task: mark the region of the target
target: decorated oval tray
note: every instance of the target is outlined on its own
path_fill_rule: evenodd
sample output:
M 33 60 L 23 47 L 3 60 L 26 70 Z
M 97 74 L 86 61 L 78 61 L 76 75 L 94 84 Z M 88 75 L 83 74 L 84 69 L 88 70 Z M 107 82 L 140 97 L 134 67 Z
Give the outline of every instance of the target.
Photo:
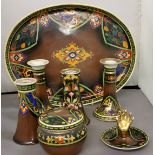
M 50 61 L 46 68 L 46 74 L 47 86 L 52 89 L 51 102 L 58 104 L 62 98 L 62 80 L 60 75 L 60 71 L 65 68 L 74 67 L 80 68 L 81 72 L 80 75 L 80 88 L 83 104 L 92 104 L 101 100 L 103 93 L 103 80 L 102 76 L 103 72 L 103 65 L 99 63 L 100 58 L 113 57 L 122 60 L 122 63 L 118 65 L 116 72 L 117 78 L 116 86 L 118 91 L 124 86 L 130 77 L 133 71 L 135 63 L 135 54 L 136 56 L 134 41 L 128 29 L 120 20 L 110 13 L 100 9 L 88 6 L 74 5 L 61 5 L 59 6 L 51 7 L 40 10 L 33 13 L 21 20 L 17 26 L 13 30 L 8 40 L 5 55 L 7 69 L 13 81 L 22 77 L 31 77 L 32 73 L 31 68 L 27 65 L 27 61 L 34 59 L 46 59 Z

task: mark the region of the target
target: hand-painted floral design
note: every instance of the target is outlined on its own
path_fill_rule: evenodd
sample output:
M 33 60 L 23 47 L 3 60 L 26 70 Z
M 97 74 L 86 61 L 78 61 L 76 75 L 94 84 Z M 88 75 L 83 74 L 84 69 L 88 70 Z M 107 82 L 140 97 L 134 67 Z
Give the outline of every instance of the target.
M 52 95 L 52 89 L 50 88 L 49 87 L 46 91 L 48 98 L 49 99 L 51 99 Z
M 64 87 L 63 92 L 64 96 L 63 94 L 64 99 L 63 106 L 67 107 L 68 109 L 72 109 L 76 110 L 82 107 L 80 102 L 80 98 L 78 97 L 80 97 L 78 84 L 79 80 L 79 76 L 76 74 L 70 73 L 72 74 L 67 74 L 63 76 L 63 81 Z
M 64 10 L 62 11 L 61 11 L 54 13 L 51 15 L 50 16 L 52 17 L 52 21 L 53 20 L 61 26 L 66 27 L 64 28 L 75 29 L 81 26 L 87 22 L 91 14 L 88 12 L 83 11 L 81 10 L 82 11 L 78 10 L 80 11 L 72 10 Z
M 103 25 L 102 30 L 104 38 L 106 43 L 112 46 L 124 49 L 129 49 L 130 47 L 129 40 L 128 42 L 127 36 L 122 28 L 121 28 L 119 24 L 118 24 L 113 20 L 107 16 L 104 16 L 103 21 Z
M 30 19 L 25 25 L 24 25 L 20 28 L 13 38 L 13 40 L 11 44 L 11 48 L 10 46 L 11 51 L 17 51 L 25 49 L 33 45 L 37 42 L 37 19 L 35 18 Z
M 19 110 L 22 115 L 25 115 L 29 110 L 28 106 L 26 104 L 25 98 L 24 100 L 23 98 L 19 106 Z
M 64 79 L 65 80 L 78 80 L 78 76 L 73 74 L 69 74 L 65 76 Z
M 103 96 L 103 86 L 101 85 L 96 85 L 94 89 L 94 93 L 96 94 L 96 96 L 100 97 L 98 96 Z
M 49 18 L 47 14 L 45 12 L 43 15 L 42 13 L 39 17 L 39 22 L 42 26 L 43 27 L 47 27 L 49 24 Z
M 114 81 L 115 80 L 115 76 L 114 75 L 105 76 L 107 77 L 105 78 L 109 81 Z
M 48 135 L 46 139 L 48 143 L 52 143 L 54 139 L 53 139 L 52 135 L 50 138 Z
M 85 91 L 85 89 L 84 88 L 80 86 L 80 88 L 79 86 L 80 93 L 84 93 Z
M 116 69 L 116 73 L 117 79 L 116 77 L 116 82 L 118 82 L 122 79 L 125 74 L 126 76 L 127 69 L 128 71 L 128 66 L 123 66 L 122 64 L 118 64 L 117 68 Z
M 67 46 L 65 47 L 67 48 L 62 48 L 62 49 L 57 51 L 54 53 L 54 57 L 56 58 L 63 63 L 67 64 L 71 67 L 73 67 L 82 62 L 86 61 L 88 59 L 92 58 L 93 55 L 92 52 L 88 52 L 83 48 L 79 48 L 75 43 L 71 43 Z
M 77 104 L 75 104 L 69 103 L 67 106 L 68 109 L 77 110 L 79 109 L 77 108 L 79 108 Z
M 26 56 L 21 52 L 9 52 L 9 61 L 13 63 L 18 63 L 16 64 L 22 63 L 26 60 Z
M 113 115 L 114 113 L 113 108 L 112 107 L 115 101 L 111 96 L 109 96 L 103 101 L 104 103 L 104 109 L 105 107 L 104 111 L 106 115 L 107 114 Z
M 100 26 L 102 22 L 102 15 L 99 13 L 96 12 L 92 14 L 90 20 L 90 24 L 93 29 L 95 29 L 95 28 Z
M 76 119 L 72 117 L 68 117 L 68 123 L 70 124 L 75 122 L 76 120 Z
M 71 87 L 68 85 L 67 84 L 64 88 L 64 91 L 68 92 L 71 91 Z
M 131 51 L 127 50 L 121 50 L 116 52 L 116 57 L 120 59 L 121 60 L 127 60 L 131 59 L 132 55 Z
M 72 84 L 72 91 L 78 91 L 79 89 L 77 85 L 78 84 Z
M 72 143 L 75 139 L 75 138 L 72 134 L 71 137 L 69 139 Z
M 20 65 L 15 64 L 17 65 L 13 64 L 11 64 L 12 68 L 13 71 L 17 78 L 28 77 L 32 77 L 32 73 L 33 75 L 32 71 L 33 70 L 31 70 L 25 66 L 26 67 L 24 67 Z
M 54 144 L 57 144 L 57 146 L 62 146 L 63 144 L 67 145 L 65 144 L 71 144 L 78 141 L 79 140 L 83 139 L 86 136 L 87 130 L 84 126 L 84 128 L 82 128 L 79 130 L 68 133 L 68 132 L 61 134 L 63 135 L 55 135 L 57 134 L 48 135 L 50 134 L 46 135 L 41 131 L 42 132 L 38 132 L 38 136 L 39 140 L 40 140 L 45 143 L 53 145 L 52 144 L 56 145 Z
M 85 131 L 83 129 L 81 132 L 81 135 L 84 135 L 85 133 Z
M 55 137 L 54 141 L 55 139 L 55 143 L 62 144 L 65 142 L 64 139 L 64 137 L 62 136 L 57 136 L 59 137 Z
M 120 90 L 132 73 L 134 67 L 135 61 L 135 50 L 134 41 L 130 33 L 127 28 L 118 18 L 103 10 L 101 12 L 97 9 L 81 8 L 73 7 L 48 8 L 41 10 L 36 14 L 32 14 L 23 19 L 14 29 L 11 34 L 8 40 L 6 52 L 6 60 L 7 68 L 12 79 L 15 80 L 22 77 L 31 77 L 32 73 L 26 64 L 25 64 L 27 60 L 23 62 L 22 57 L 18 58 L 17 56 L 10 58 L 11 53 L 16 51 L 25 55 L 29 57 L 34 54 L 33 51 L 33 47 L 35 48 L 34 52 L 39 50 L 40 41 L 37 45 L 38 35 L 41 40 L 45 41 L 48 39 L 43 37 L 44 35 L 40 34 L 44 29 L 44 32 L 49 31 L 53 33 L 53 26 L 58 30 L 59 28 L 73 30 L 68 36 L 61 35 L 67 37 L 71 36 L 76 33 L 85 32 L 87 33 L 87 27 L 89 27 L 92 32 L 97 30 L 98 31 L 97 35 L 106 37 L 103 40 L 103 46 L 105 46 L 105 43 L 110 45 L 116 47 L 117 51 L 113 51 L 114 54 L 118 51 L 125 51 L 118 57 L 122 59 L 122 66 L 117 68 L 117 73 L 119 73 L 117 79 L 117 91 Z M 92 90 L 93 84 L 91 88 L 86 88 L 81 87 L 80 90 L 83 104 L 91 103 L 97 103 L 95 99 L 97 100 L 99 95 L 94 95 Z M 84 61 L 79 63 L 78 57 L 76 56 L 75 52 L 68 54 L 69 60 L 60 61 L 55 57 L 58 64 L 62 63 L 66 64 L 63 66 L 79 66 L 84 65 L 90 62 L 89 57 Z M 62 101 L 62 94 L 59 94 L 50 100 L 56 105 Z M 87 51 L 93 50 L 83 45 L 79 42 L 75 42 L 75 40 L 73 40 L 79 47 L 83 47 Z M 69 45 L 70 42 L 65 44 L 54 50 L 54 51 L 61 50 L 61 48 L 64 48 Z M 16 63 L 17 64 L 22 64 L 20 68 L 12 65 Z M 129 54 L 130 50 L 132 55 L 131 60 Z M 100 35 L 100 27 L 103 31 Z M 74 65 L 69 65 L 68 62 L 69 61 Z M 99 80 L 99 77 L 97 83 L 103 82 Z M 86 85 L 85 80 L 82 84 Z M 86 90 L 90 94 L 85 93 Z M 77 63 L 72 63 L 77 60 Z M 100 12 L 102 17 L 100 17 Z M 91 99 L 94 97 L 94 100 Z M 104 57 L 104 51 L 103 54 Z
M 121 63 L 123 65 L 121 66 L 128 67 L 131 65 L 131 60 L 126 60 Z
M 72 98 L 74 94 L 73 92 L 69 92 L 69 96 Z

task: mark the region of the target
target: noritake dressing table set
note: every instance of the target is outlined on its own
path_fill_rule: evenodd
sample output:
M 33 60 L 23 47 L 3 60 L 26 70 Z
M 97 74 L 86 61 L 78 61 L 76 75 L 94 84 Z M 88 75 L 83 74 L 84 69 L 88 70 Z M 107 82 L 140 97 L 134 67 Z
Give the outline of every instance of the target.
M 83 145 L 88 135 L 87 128 L 91 120 L 85 111 L 85 106 L 89 105 L 98 104 L 98 107 L 94 110 L 93 114 L 98 120 L 107 122 L 112 121 L 116 122 L 116 126 L 110 128 L 104 131 L 101 135 L 101 139 L 103 143 L 113 148 L 121 150 L 134 150 L 144 147 L 148 142 L 148 137 L 146 133 L 139 129 L 131 126 L 134 119 L 132 115 L 121 105 L 117 99 L 117 93 L 126 83 L 129 79 L 133 71 L 135 64 L 135 56 L 136 54 L 134 42 L 130 33 L 126 26 L 117 18 L 113 15 L 103 10 L 89 6 L 75 5 L 60 5 L 43 9 L 35 12 L 22 20 L 13 30 L 8 40 L 6 49 L 5 58 L 8 72 L 17 88 L 19 99 L 19 107 L 17 127 L 13 139 L 16 143 L 26 145 L 40 143 L 44 150 L 51 155 L 65 155 L 74 155 L 81 151 Z

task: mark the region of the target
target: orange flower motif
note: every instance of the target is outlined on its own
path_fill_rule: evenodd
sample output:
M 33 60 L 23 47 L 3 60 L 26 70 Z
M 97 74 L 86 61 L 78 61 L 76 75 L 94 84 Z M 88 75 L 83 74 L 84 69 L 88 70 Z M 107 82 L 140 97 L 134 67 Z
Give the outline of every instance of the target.
M 37 22 L 35 18 L 34 18 L 30 20 L 30 24 L 32 24 L 32 25 L 36 23 Z
M 60 136 L 59 136 L 55 138 L 55 142 L 59 144 L 63 144 L 64 142 L 64 137 Z
M 86 90 L 82 87 L 80 87 L 80 92 L 84 92 Z
M 104 30 L 107 31 L 109 31 L 109 28 L 106 26 L 104 26 Z
M 72 87 L 73 92 L 74 90 L 78 90 L 78 88 L 76 84 L 73 84 Z
M 71 91 L 71 87 L 69 86 L 65 86 L 65 90 L 67 91 Z
M 23 114 L 23 115 L 27 113 L 28 111 L 28 106 L 26 104 L 25 100 L 22 100 L 22 101 L 19 107 L 21 114 Z
M 93 13 L 90 20 L 90 24 L 92 28 L 95 28 L 101 25 L 102 19 L 102 15 L 98 13 Z
M 112 81 L 116 79 L 115 78 L 114 76 L 108 76 L 108 78 L 107 76 L 108 80 Z

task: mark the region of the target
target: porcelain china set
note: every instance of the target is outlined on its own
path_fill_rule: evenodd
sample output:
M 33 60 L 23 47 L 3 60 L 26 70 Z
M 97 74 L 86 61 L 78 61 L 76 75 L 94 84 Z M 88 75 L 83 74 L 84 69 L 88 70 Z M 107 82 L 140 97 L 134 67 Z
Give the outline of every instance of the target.
M 6 65 L 10 76 L 17 88 L 19 99 L 19 104 L 18 121 L 16 131 L 13 137 L 14 141 L 19 144 L 35 144 L 39 142 L 46 152 L 52 155 L 67 155 L 75 155 L 81 150 L 86 137 L 91 135 L 87 134 L 87 126 L 91 120 L 88 117 L 84 109 L 84 105 L 99 104 L 97 108 L 93 111 L 93 116 L 102 121 L 115 121 L 117 125 L 104 131 L 100 137 L 103 143 L 113 148 L 123 150 L 134 150 L 144 147 L 148 142 L 148 137 L 146 133 L 139 129 L 131 126 L 134 117 L 122 107 L 117 99 L 116 92 L 120 90 L 126 83 L 132 74 L 135 64 L 135 57 L 136 53 L 133 39 L 127 27 L 116 17 L 110 13 L 101 9 L 88 6 L 78 5 L 60 5 L 43 9 L 35 12 L 23 19 L 13 30 L 8 40 L 5 55 Z
M 33 144 L 39 141 L 42 146 L 49 154 L 58 155 L 62 152 L 66 155 L 74 155 L 80 151 L 85 140 L 87 135 L 87 129 L 86 125 L 88 125 L 90 121 L 84 110 L 81 100 L 80 96 L 79 83 L 80 70 L 77 68 L 71 68 L 63 69 L 61 73 L 63 85 L 63 101 L 60 107 L 54 107 L 48 100 L 48 95 L 45 91 L 44 87 L 46 87 L 45 70 L 45 66 L 48 65 L 48 61 L 43 59 L 29 60 L 28 64 L 32 67 L 33 71 L 34 78 L 21 78 L 16 80 L 15 83 L 17 87 L 20 100 L 18 121 L 17 128 L 16 132 L 14 136 L 14 141 L 20 144 Z M 134 127 L 130 126 L 133 120 L 132 115 L 122 108 L 122 107 L 117 100 L 116 93 L 116 67 L 121 61 L 115 58 L 105 58 L 100 60 L 100 63 L 104 65 L 104 96 L 102 101 L 98 107 L 94 112 L 93 115 L 97 118 L 104 121 L 117 121 L 117 126 L 111 128 L 104 131 L 101 136 L 101 140 L 106 144 L 111 147 L 118 149 L 127 150 L 131 150 L 140 148 L 144 146 L 148 143 L 148 136 L 142 131 Z

